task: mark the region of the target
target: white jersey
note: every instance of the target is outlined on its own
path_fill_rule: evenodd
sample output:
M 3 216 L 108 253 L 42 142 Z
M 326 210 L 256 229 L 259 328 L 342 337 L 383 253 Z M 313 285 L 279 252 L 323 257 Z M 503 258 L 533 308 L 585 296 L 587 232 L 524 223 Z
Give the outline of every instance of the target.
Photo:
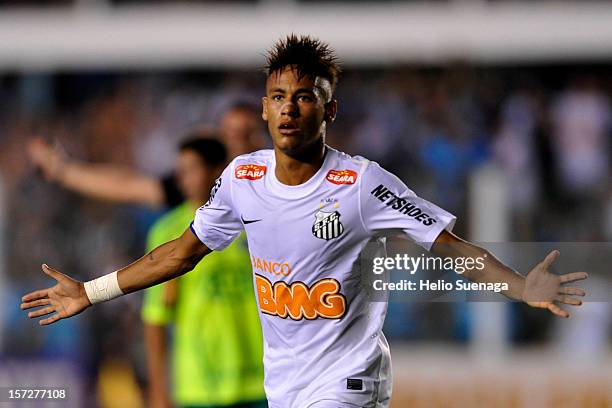
M 254 281 L 264 338 L 265 388 L 270 408 L 305 408 L 317 402 L 329 400 L 361 407 L 388 407 L 391 391 L 391 372 L 389 347 L 381 331 L 387 308 L 386 302 L 370 302 L 359 286 L 361 277 L 356 262 L 367 243 L 386 232 L 402 232 L 428 249 L 443 229 L 452 227 L 456 217 L 418 197 L 396 177 L 375 163 L 359 157 L 352 157 L 327 146 L 323 165 L 313 177 L 301 185 L 290 186 L 280 183 L 275 175 L 275 158 L 273 150 L 264 150 L 237 157 L 225 170 L 213 189 L 209 203 L 197 210 L 192 229 L 199 239 L 212 250 L 222 250 L 245 229 L 253 267 Z

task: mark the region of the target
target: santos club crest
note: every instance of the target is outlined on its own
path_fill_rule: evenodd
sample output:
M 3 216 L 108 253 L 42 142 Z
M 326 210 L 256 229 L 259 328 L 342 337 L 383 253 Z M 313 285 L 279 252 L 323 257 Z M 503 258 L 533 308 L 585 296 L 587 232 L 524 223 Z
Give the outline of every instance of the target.
M 320 210 L 315 215 L 315 221 L 312 228 L 312 232 L 315 237 L 328 241 L 338 237 L 344 232 L 344 227 L 340 221 L 340 214 L 338 211 L 328 212 Z

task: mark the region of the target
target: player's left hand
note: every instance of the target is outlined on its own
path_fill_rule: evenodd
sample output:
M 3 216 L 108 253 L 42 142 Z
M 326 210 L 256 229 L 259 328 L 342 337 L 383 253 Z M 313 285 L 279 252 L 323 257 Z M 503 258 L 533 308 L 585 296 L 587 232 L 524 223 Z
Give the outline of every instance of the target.
M 555 303 L 580 306 L 583 302 L 574 296 L 585 296 L 585 291 L 577 287 L 564 286 L 564 284 L 585 279 L 589 276 L 586 272 L 575 272 L 562 275 L 557 275 L 550 273 L 548 269 L 560 254 L 559 250 L 554 250 L 547 255 L 545 259 L 533 268 L 526 277 L 522 300 L 533 307 L 547 309 L 554 314 L 558 316 L 567 318 L 571 315 Z

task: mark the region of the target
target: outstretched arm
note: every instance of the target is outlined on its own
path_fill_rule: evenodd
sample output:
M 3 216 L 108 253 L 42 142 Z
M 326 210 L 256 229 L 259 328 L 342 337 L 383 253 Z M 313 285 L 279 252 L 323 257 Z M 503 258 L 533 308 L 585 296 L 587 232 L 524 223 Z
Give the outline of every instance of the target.
M 523 301 L 533 307 L 548 309 L 552 313 L 561 317 L 570 317 L 569 313 L 558 306 L 557 303 L 577 306 L 581 305 L 582 301 L 572 296 L 585 296 L 585 290 L 575 287 L 562 286 L 563 284 L 585 279 L 589 276 L 584 272 L 577 272 L 561 275 L 554 275 L 547 270 L 559 255 L 559 251 L 553 251 L 541 262 L 534 267 L 527 275 L 523 276 L 505 265 L 486 250 L 461 239 L 447 231 L 443 231 L 436 240 L 432 248 L 434 254 L 445 257 L 468 257 L 473 258 L 484 257 L 484 269 L 474 268 L 463 273 L 466 278 L 474 282 L 497 283 L 508 283 L 508 290 L 503 292 L 508 297 L 515 300 Z
M 193 269 L 198 262 L 212 250 L 201 243 L 191 230 L 186 230 L 179 238 L 168 242 L 156 248 L 140 259 L 115 273 L 110 274 L 84 284 L 44 264 L 42 268 L 45 273 L 56 280 L 57 284 L 51 288 L 34 291 L 23 297 L 21 306 L 23 310 L 41 306 L 45 306 L 28 314 L 31 319 L 51 314 L 53 315 L 39 321 L 41 325 L 51 324 L 61 319 L 70 317 L 81 312 L 92 304 L 104 300 L 109 300 L 117 295 L 131 293 L 177 277 Z M 90 289 L 86 291 L 86 284 Z
M 28 156 L 33 163 L 42 170 L 46 178 L 50 181 L 56 182 L 68 189 L 91 198 L 122 203 L 133 203 L 157 207 L 162 207 L 164 203 L 164 192 L 161 182 L 156 178 L 141 174 L 120 166 L 105 164 L 96 164 L 81 162 L 68 158 L 55 148 L 40 138 L 36 138 L 29 141 L 27 147 Z

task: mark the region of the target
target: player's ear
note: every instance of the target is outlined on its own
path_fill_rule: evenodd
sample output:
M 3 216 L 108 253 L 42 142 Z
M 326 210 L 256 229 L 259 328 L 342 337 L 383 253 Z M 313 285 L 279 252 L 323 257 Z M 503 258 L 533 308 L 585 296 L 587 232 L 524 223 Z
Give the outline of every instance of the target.
M 262 118 L 265 122 L 266 121 L 268 120 L 268 98 L 264 96 L 263 98 L 262 96 Z
M 337 101 L 336 99 L 332 99 L 331 101 L 325 104 L 325 121 L 330 124 L 333 123 L 336 117 L 337 111 Z

